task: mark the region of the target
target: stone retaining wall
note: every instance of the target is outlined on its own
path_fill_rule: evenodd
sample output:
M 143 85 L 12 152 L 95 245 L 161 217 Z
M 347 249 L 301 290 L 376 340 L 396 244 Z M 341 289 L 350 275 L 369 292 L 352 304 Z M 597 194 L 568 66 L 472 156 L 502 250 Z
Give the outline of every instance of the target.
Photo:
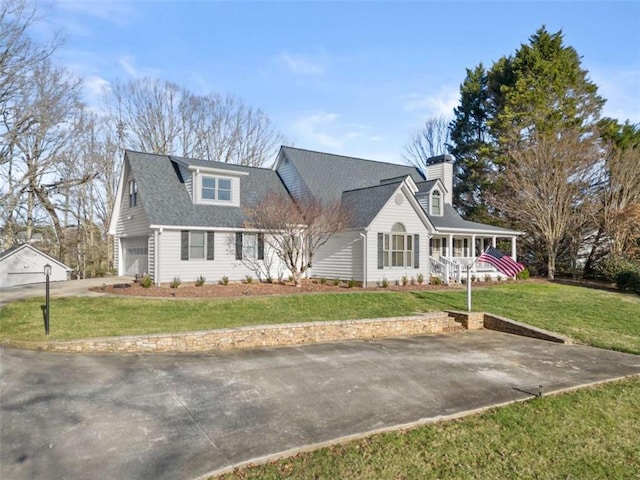
M 485 313 L 484 315 L 484 327 L 488 329 L 499 331 L 522 336 L 540 339 L 557 343 L 561 343 L 568 344 L 572 343 L 570 338 L 556 333 L 518 322 L 507 318 Z
M 443 311 L 419 316 L 375 319 L 340 321 L 330 321 L 243 327 L 184 333 L 102 338 L 78 340 L 42 342 L 12 341 L 6 343 L 16 347 L 64 353 L 80 352 L 85 353 L 133 353 L 170 352 L 200 352 L 260 347 L 266 347 L 329 342 L 341 340 L 364 339 L 407 336 L 450 332 L 463 329 L 461 325 Z

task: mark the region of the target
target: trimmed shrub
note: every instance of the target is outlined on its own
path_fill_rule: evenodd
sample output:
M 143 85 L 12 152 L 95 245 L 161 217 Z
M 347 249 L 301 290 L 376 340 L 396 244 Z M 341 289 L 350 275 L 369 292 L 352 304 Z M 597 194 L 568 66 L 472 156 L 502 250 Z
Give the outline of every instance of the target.
M 200 275 L 195 281 L 195 286 L 202 286 L 205 284 L 206 280 L 206 279 L 204 276 Z
M 618 288 L 622 291 L 627 292 L 634 292 L 640 295 L 640 271 L 626 270 L 619 273 L 616 277 L 616 284 Z
M 525 269 L 517 274 L 516 277 L 517 280 L 526 280 L 530 278 L 530 274 L 529 270 L 525 268 Z
M 347 284 L 347 287 L 350 288 L 354 288 L 356 285 L 356 281 L 352 279 L 350 279 Z
M 325 285 L 327 282 L 326 278 L 323 277 L 319 279 L 319 282 L 321 285 Z
M 420 286 L 421 285 L 424 283 L 424 275 L 421 273 L 417 275 L 417 282 Z
M 403 275 L 403 276 L 401 280 L 403 286 L 406 286 L 409 282 L 409 277 L 408 279 L 407 275 Z
M 153 282 L 152 281 L 151 277 L 148 275 L 144 275 L 140 281 L 139 283 L 143 288 L 147 288 L 147 289 L 151 287 Z
M 245 283 L 250 284 L 252 284 L 253 281 L 253 277 L 250 275 L 246 275 L 245 278 Z
M 228 285 L 229 281 L 229 280 L 228 276 L 223 276 L 219 282 L 220 285 L 224 285 L 224 286 Z
M 384 278 L 383 279 L 381 283 L 381 286 L 384 288 L 388 288 L 389 284 L 389 283 L 388 279 Z
M 441 278 L 436 276 L 432 276 L 430 280 L 430 283 L 433 285 L 441 285 L 442 283 L 442 282 Z
M 181 280 L 179 276 L 174 276 L 174 277 L 171 283 L 170 284 L 170 288 L 175 289 L 177 289 L 181 284 Z
M 485 282 L 491 282 L 492 280 L 492 278 L 490 274 L 485 274 L 484 279 Z

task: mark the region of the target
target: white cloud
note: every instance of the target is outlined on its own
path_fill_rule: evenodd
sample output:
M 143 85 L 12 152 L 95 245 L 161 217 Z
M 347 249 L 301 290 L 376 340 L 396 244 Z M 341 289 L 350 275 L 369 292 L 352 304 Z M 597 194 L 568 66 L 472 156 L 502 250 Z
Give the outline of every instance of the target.
M 601 72 L 597 70 L 591 70 L 591 79 L 599 88 L 598 93 L 607 100 L 602 112 L 604 116 L 612 117 L 623 123 L 627 118 L 633 123 L 640 123 L 640 91 L 637 86 L 640 85 L 640 70 L 616 71 L 611 71 Z
M 126 54 L 122 55 L 118 58 L 118 63 L 123 71 L 132 79 L 136 79 L 144 77 L 162 77 L 163 74 L 162 70 L 155 68 L 139 67 L 141 66 L 136 65 L 136 59 L 130 55 Z
M 325 72 L 327 62 L 326 55 L 323 53 L 316 55 L 312 55 L 292 54 L 286 51 L 281 53 L 277 56 L 277 62 L 285 67 L 290 72 L 297 75 L 319 75 Z
M 418 94 L 416 93 L 407 95 L 402 98 L 404 112 L 417 113 L 421 119 L 443 116 L 448 119 L 453 118 L 453 109 L 457 106 L 459 98 L 459 91 L 458 87 L 452 86 L 442 86 L 436 93 L 424 94 Z
M 383 139 L 382 135 L 372 132 L 372 128 L 362 124 L 346 123 L 340 122 L 340 114 L 320 111 L 298 116 L 291 123 L 289 129 L 291 138 L 295 139 L 297 143 L 311 149 L 324 150 L 328 149 L 333 152 L 342 154 L 346 151 L 352 151 L 364 143 L 369 145 L 373 142 L 379 142 Z
M 132 3 L 121 0 L 117 1 L 109 0 L 56 0 L 55 5 L 63 12 L 67 12 L 72 15 L 82 15 L 97 18 L 119 26 L 123 26 L 131 22 L 135 15 L 135 11 Z

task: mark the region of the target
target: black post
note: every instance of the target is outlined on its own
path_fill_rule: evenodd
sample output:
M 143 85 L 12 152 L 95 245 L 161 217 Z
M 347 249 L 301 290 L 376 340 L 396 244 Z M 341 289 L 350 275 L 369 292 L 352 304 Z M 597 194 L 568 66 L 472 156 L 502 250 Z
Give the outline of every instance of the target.
M 45 306 L 45 334 L 49 336 L 49 331 L 50 309 L 50 267 L 48 264 L 45 268 L 46 280 Z

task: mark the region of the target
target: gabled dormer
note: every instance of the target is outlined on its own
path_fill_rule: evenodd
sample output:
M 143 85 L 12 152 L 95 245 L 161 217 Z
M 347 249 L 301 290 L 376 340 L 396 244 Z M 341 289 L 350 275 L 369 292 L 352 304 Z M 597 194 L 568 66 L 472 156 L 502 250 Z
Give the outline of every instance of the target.
M 444 205 L 446 201 L 448 193 L 443 183 L 440 179 L 437 179 L 418 183 L 415 195 L 416 198 L 426 213 L 431 216 L 440 217 L 444 215 Z
M 177 165 L 185 185 L 194 204 L 199 205 L 209 205 L 241 207 L 241 177 L 248 176 L 249 172 L 231 168 L 223 168 L 212 166 L 195 165 L 178 161 Z

